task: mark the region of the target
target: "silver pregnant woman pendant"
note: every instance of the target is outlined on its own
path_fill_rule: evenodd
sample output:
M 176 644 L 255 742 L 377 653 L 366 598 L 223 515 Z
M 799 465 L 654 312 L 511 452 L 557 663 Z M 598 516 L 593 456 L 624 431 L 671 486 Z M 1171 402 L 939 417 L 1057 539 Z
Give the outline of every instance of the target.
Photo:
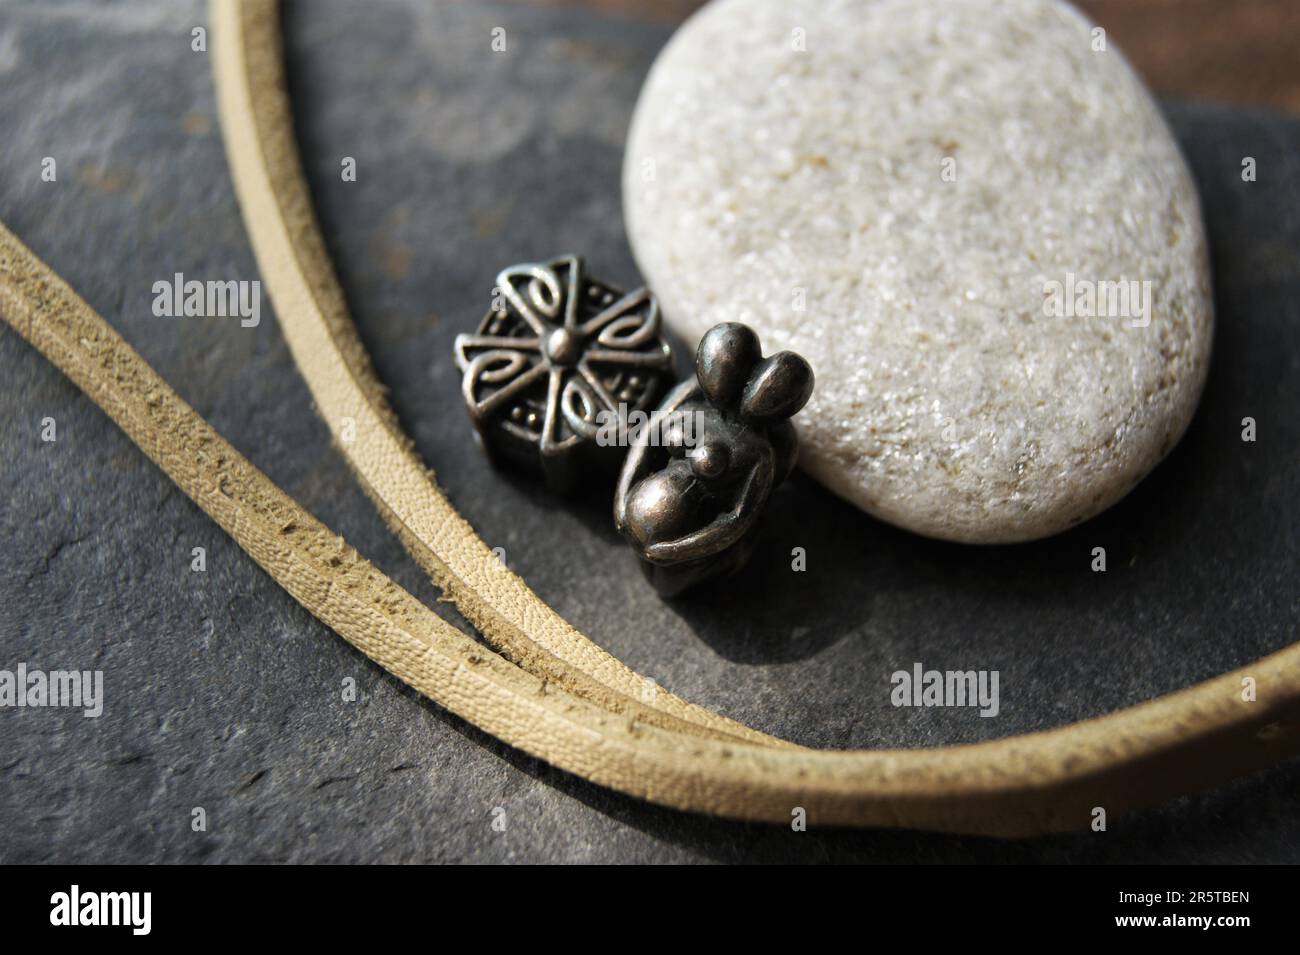
M 746 563 L 754 542 L 758 518 L 772 490 L 787 478 L 797 459 L 797 434 L 789 419 L 803 407 L 813 391 L 814 375 L 806 360 L 789 351 L 763 358 L 756 333 L 742 323 L 725 323 L 714 327 L 701 339 L 696 358 L 696 380 L 681 383 L 669 393 L 657 411 L 661 427 L 643 429 L 630 448 L 620 476 L 614 507 L 616 526 L 641 557 L 643 568 L 656 589 L 665 596 L 673 596 L 708 578 L 733 573 Z

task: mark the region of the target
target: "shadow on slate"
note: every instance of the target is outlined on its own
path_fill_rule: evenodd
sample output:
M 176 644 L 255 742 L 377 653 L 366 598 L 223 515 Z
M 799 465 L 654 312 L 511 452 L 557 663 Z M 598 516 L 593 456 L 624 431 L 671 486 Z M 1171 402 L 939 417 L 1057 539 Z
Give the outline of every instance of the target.
M 640 83 L 667 31 L 635 21 L 513 5 L 321 2 L 287 8 L 288 62 L 304 160 L 326 239 L 358 324 L 401 418 L 457 507 L 555 609 L 625 662 L 687 698 L 805 744 L 839 747 L 927 746 L 993 739 L 1101 714 L 1239 667 L 1297 638 L 1297 493 L 1300 489 L 1300 121 L 1175 102 L 1166 111 L 1201 187 L 1214 261 L 1218 315 L 1214 361 L 1202 406 L 1181 445 L 1127 500 L 1079 529 L 1037 544 L 985 549 L 929 541 L 873 521 L 798 474 L 775 495 L 750 572 L 705 599 L 660 602 L 610 525 L 609 489 L 564 501 L 532 481 L 491 471 L 473 448 L 450 343 L 483 314 L 499 267 L 571 250 L 586 254 L 593 273 L 630 288 L 638 282 L 621 224 L 619 177 L 623 136 Z M 1012 842 L 900 832 L 793 832 L 688 816 L 606 792 L 505 747 L 401 686 L 304 613 L 30 347 L 0 333 L 0 500 L 0 666 L 103 669 L 107 702 L 97 721 L 61 710 L 1 711 L 0 806 L 4 861 L 1239 861 L 1300 861 L 1299 761 L 1111 823 L 1111 832 Z M 463 627 L 387 532 L 330 444 L 265 300 L 261 325 L 152 316 L 152 282 L 165 278 L 258 278 L 228 177 L 216 121 L 208 55 L 189 50 L 190 29 L 207 18 L 201 4 L 140 3 L 116 13 L 75 1 L 56 19 L 19 5 L 7 17 L 11 53 L 0 59 L 0 130 L 15 173 L 0 180 L 0 217 L 79 290 L 203 414 L 260 467 L 400 583 Z M 917 662 L 938 669 L 998 669 L 1002 711 L 986 720 L 973 709 L 900 709 L 889 704 L 890 674 Z M 39 181 L 42 157 L 58 158 L 58 183 Z M 492 27 L 508 34 L 508 53 L 487 53 Z M 1108 573 L 1089 571 L 1094 546 L 1108 549 Z M 42 444 L 39 421 L 57 419 L 60 440 Z M 192 547 L 206 547 L 208 571 L 190 572 Z M 1256 157 L 1258 182 L 1241 181 L 1241 157 Z M 1242 417 L 1257 419 L 1258 442 L 1241 442 Z M 790 550 L 805 547 L 808 571 L 791 572 Z M 357 182 L 340 179 L 342 157 L 356 158 Z M 505 833 L 490 829 L 496 806 L 508 813 Z M 357 701 L 341 700 L 343 680 L 356 680 Z M 194 808 L 205 809 L 207 831 L 191 829 Z

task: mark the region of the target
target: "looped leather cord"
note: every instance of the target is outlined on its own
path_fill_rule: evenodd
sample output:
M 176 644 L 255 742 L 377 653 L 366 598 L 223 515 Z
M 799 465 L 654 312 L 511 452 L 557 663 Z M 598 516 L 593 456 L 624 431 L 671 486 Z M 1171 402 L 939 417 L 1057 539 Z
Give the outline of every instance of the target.
M 518 577 L 499 569 L 486 546 L 448 502 L 418 459 L 388 406 L 352 324 L 317 228 L 295 144 L 283 68 L 276 0 L 215 0 L 217 82 L 223 131 L 245 222 L 294 356 L 337 440 L 344 417 L 356 419 L 359 438 L 339 446 L 384 516 L 419 562 L 467 617 L 508 657 L 594 703 L 625 711 L 642 682 L 553 613 Z M 752 788 L 738 805 L 718 799 L 708 811 L 751 818 L 786 818 L 795 804 L 822 821 L 913 826 L 1005 833 L 1085 827 L 1099 805 L 1111 815 L 1274 760 L 1297 748 L 1297 711 L 1300 707 L 1300 644 L 1259 662 L 1247 672 L 1257 680 L 1259 703 L 1240 699 L 1241 672 L 1136 708 L 1059 730 L 975 746 L 923 751 L 836 753 L 777 750 L 763 757 Z M 749 735 L 745 729 L 666 695 L 648 721 L 675 733 Z M 798 797 L 796 802 L 770 801 L 769 786 Z M 766 748 L 782 745 L 768 736 L 753 741 Z M 698 780 L 705 786 L 715 770 L 710 765 Z
M 461 633 L 380 573 L 263 476 L 186 405 L 113 330 L 8 231 L 0 227 L 0 315 L 70 378 L 302 605 L 380 665 L 468 722 L 537 757 L 589 780 L 668 806 L 738 818 L 787 823 L 798 806 L 812 823 L 910 827 L 998 835 L 1019 835 L 1087 827 L 1100 806 L 1110 817 L 1276 761 L 1300 747 L 1300 645 L 1287 648 L 1238 671 L 1145 704 L 1067 727 L 968 746 L 889 751 L 818 751 L 717 737 L 694 719 L 690 728 L 653 725 L 636 713 L 615 712 L 527 671 Z M 310 216 L 287 230 L 295 242 L 263 243 L 257 248 L 265 279 L 281 290 L 276 309 L 286 328 L 302 319 L 295 309 L 311 291 L 294 273 L 303 257 L 320 256 L 312 274 L 329 274 Z M 450 520 L 428 547 L 465 547 L 472 532 L 447 504 Z M 552 614 L 546 607 L 518 607 L 524 628 Z M 303 370 L 347 373 L 347 363 L 338 355 Z M 1241 701 L 1242 679 L 1255 679 L 1258 702 Z M 226 27 L 238 24 L 243 12 L 225 8 Z M 372 409 L 374 417 L 395 429 L 391 413 Z M 315 344 L 327 352 L 339 347 L 332 338 Z M 344 451 L 374 448 L 359 442 Z

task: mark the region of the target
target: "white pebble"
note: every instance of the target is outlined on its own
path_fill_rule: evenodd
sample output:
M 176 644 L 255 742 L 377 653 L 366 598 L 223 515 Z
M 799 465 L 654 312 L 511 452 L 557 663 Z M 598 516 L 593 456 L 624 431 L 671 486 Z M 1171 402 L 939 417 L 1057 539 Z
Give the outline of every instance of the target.
M 624 171 L 625 214 L 635 254 L 672 327 L 692 343 L 716 322 L 738 320 L 755 326 L 767 352 L 788 348 L 803 353 L 817 372 L 817 391 L 799 417 L 803 466 L 832 490 L 884 520 L 923 534 L 966 542 L 1014 542 L 1052 535 L 1119 501 L 1173 447 L 1191 419 L 1206 375 L 1213 321 L 1207 254 L 1197 196 L 1184 162 L 1155 105 L 1112 42 L 1095 51 L 1091 25 L 1070 6 L 1044 0 L 716 0 L 682 27 L 652 69 L 633 119 Z M 1105 302 L 1087 309 L 1086 286 L 1122 280 L 1132 295 L 1126 316 Z

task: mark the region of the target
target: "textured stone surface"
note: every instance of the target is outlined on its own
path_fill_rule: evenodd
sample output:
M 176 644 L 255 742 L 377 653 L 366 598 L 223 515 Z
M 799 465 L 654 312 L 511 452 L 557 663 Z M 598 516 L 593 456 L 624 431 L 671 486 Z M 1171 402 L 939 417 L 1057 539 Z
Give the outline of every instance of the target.
M 1053 0 L 720 0 L 689 21 L 657 60 L 638 105 L 626 156 L 624 187 L 629 233 L 640 264 L 674 328 L 691 341 L 720 320 L 753 323 L 769 348 L 792 348 L 811 360 L 819 388 L 799 420 L 805 468 L 835 492 L 884 520 L 927 535 L 979 544 L 1031 540 L 1076 525 L 1121 499 L 1174 446 L 1190 419 L 1205 380 L 1213 321 L 1204 238 L 1195 189 L 1165 122 L 1117 50 L 1095 51 L 1089 25 L 1075 10 Z M 1137 298 L 1121 316 L 1102 308 L 1044 314 L 1048 282 L 1073 299 L 1089 283 L 1134 281 Z M 1138 308 L 1145 281 L 1150 309 Z
M 323 1 L 289 6 L 290 73 L 308 171 L 322 223 L 358 323 L 406 425 L 461 511 L 560 612 L 618 656 L 672 690 L 769 731 L 821 746 L 924 746 L 994 738 L 1105 713 L 1244 664 L 1295 639 L 1300 571 L 1300 121 L 1179 105 L 1169 112 L 1204 196 L 1222 318 L 1203 405 L 1183 443 L 1129 498 L 1086 526 L 1040 543 L 1007 548 L 956 547 L 898 531 L 861 513 L 799 474 L 776 494 L 749 577 L 709 601 L 658 601 L 610 524 L 610 492 L 566 503 L 530 482 L 492 472 L 474 452 L 451 354 L 454 335 L 477 322 L 498 267 L 571 249 L 588 252 L 593 272 L 630 286 L 636 279 L 618 211 L 623 134 L 640 82 L 667 31 L 627 21 L 496 5 Z M 36 352 L 0 328 L 0 666 L 102 668 L 107 702 L 97 721 L 62 710 L 0 710 L 0 861 L 715 861 L 1300 861 L 1300 762 L 1112 823 L 1109 832 L 1012 843 L 901 832 L 794 832 L 685 816 L 605 792 L 515 753 L 412 694 L 303 612 Z M 179 271 L 201 278 L 257 278 L 218 139 L 208 57 L 189 50 L 189 30 L 207 16 L 200 3 L 55 4 L 7 4 L 0 25 L 0 216 L 129 339 L 181 394 L 272 478 L 439 613 L 450 614 L 356 487 L 316 416 L 268 306 L 256 330 L 227 321 L 155 319 L 151 283 Z M 912 664 L 1000 670 L 1001 714 L 892 708 L 888 675 Z M 483 54 L 496 25 L 508 27 L 511 54 Z M 40 157 L 58 156 L 58 184 L 39 181 Z M 1258 158 L 1259 182 L 1240 181 L 1241 156 Z M 1110 571 L 1090 573 L 1092 547 L 1108 548 Z M 1257 417 L 1259 442 L 1240 442 L 1240 419 Z M 358 158 L 358 182 L 339 181 L 343 155 Z M 808 571 L 790 573 L 791 547 L 808 548 Z M 59 441 L 39 441 L 41 417 L 57 418 Z M 207 573 L 189 571 L 192 547 L 207 547 Z M 190 831 L 193 807 L 208 810 L 208 832 Z M 495 806 L 507 810 L 506 832 L 490 829 Z M 346 677 L 357 680 L 357 702 L 340 699 Z

